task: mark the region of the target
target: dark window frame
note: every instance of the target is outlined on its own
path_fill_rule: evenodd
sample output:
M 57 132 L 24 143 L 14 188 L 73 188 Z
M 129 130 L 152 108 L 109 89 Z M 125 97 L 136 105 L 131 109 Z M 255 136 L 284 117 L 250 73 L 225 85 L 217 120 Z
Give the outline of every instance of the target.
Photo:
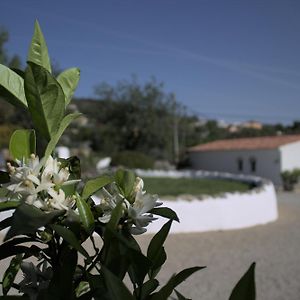
M 249 158 L 250 170 L 253 174 L 254 173 L 257 171 L 257 161 L 255 157 L 251 157 Z
M 237 167 L 239 172 L 242 172 L 244 169 L 244 163 L 243 158 L 238 158 L 237 161 Z

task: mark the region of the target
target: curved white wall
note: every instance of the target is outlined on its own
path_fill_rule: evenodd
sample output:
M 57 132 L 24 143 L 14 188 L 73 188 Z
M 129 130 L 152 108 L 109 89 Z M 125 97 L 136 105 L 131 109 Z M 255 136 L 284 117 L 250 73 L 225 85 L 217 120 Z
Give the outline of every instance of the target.
M 273 185 L 269 183 L 260 188 L 247 193 L 229 193 L 215 198 L 209 197 L 203 200 L 196 199 L 189 201 L 179 198 L 174 201 L 163 201 L 164 205 L 176 211 L 181 223 L 173 222 L 171 233 L 194 232 L 199 232 L 219 230 L 239 229 L 268 223 L 276 220 L 278 216 L 276 196 Z M 163 218 L 160 218 L 148 226 L 148 233 L 156 233 L 167 220 Z
M 172 171 L 136 170 L 137 174 L 142 177 L 170 177 L 177 178 L 181 177 L 204 178 L 220 178 L 234 180 L 251 183 L 254 183 L 257 187 L 247 192 L 241 193 L 237 192 L 233 193 L 227 193 L 213 197 L 209 195 L 203 199 L 197 199 L 187 200 L 179 197 L 175 200 L 168 201 L 167 199 L 163 201 L 163 205 L 172 209 L 176 212 L 180 220 L 180 223 L 174 222 L 171 229 L 171 233 L 190 232 L 199 232 L 221 230 L 239 229 L 268 223 L 274 221 L 278 218 L 277 201 L 275 190 L 273 184 L 269 181 L 255 176 L 231 174 L 231 173 L 200 171 Z M 163 218 L 160 218 L 148 226 L 148 233 L 156 233 L 167 220 Z
M 186 200 L 179 197 L 175 200 L 164 200 L 162 205 L 173 209 L 177 214 L 181 223 L 173 222 L 171 229 L 171 233 L 195 232 L 201 232 L 219 230 L 239 229 L 268 223 L 276 220 L 278 216 L 276 195 L 274 187 L 272 183 L 261 179 L 257 177 L 247 177 L 238 175 L 238 180 L 253 182 L 261 186 L 244 193 L 226 193 L 215 197 L 209 196 L 203 199 L 198 199 Z M 148 233 L 157 233 L 167 219 L 160 218 L 148 226 Z M 225 176 L 220 173 L 206 173 L 207 177 L 237 178 L 237 175 L 227 174 Z M 170 177 L 187 177 L 191 174 L 184 172 L 172 172 Z M 1 219 L 11 216 L 12 211 L 1 213 Z M 167 175 L 160 172 L 156 176 L 165 177 Z M 203 173 L 198 173 L 196 177 L 203 177 Z M 139 176 L 146 176 L 140 173 Z M 150 176 L 154 176 L 153 172 Z

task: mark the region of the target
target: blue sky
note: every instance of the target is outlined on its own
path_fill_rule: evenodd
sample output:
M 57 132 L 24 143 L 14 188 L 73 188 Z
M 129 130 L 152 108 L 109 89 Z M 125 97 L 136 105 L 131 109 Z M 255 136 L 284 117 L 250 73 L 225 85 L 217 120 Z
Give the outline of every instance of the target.
M 0 24 L 10 32 L 10 40 L 6 47 L 10 54 L 17 53 L 25 60 L 33 29 L 34 19 L 38 19 L 47 41 L 51 58 L 63 68 L 78 66 L 81 70 L 81 80 L 76 96 L 93 97 L 95 85 L 104 81 L 114 83 L 119 80 L 130 79 L 132 74 L 136 74 L 142 84 L 153 75 L 159 81 L 164 81 L 166 92 L 174 92 L 178 100 L 187 106 L 189 111 L 204 117 L 235 121 L 254 119 L 268 123 L 282 122 L 288 123 L 300 118 L 300 2 L 287 0 L 254 0 L 250 1 L 230 0 L 150 0 L 134 0 L 106 1 L 102 0 L 72 1 L 2 0 L 0 6 Z

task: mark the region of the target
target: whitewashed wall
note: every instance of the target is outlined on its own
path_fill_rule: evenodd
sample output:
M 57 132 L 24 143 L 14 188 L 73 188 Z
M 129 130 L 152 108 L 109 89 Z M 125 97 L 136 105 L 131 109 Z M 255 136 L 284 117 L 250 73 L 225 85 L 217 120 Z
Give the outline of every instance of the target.
M 287 170 L 291 170 L 295 168 L 300 168 L 300 142 L 294 142 L 296 143 L 291 143 L 280 147 L 279 150 L 281 154 L 281 170 L 283 171 Z
M 208 151 L 190 152 L 189 155 L 192 167 L 196 169 L 200 169 L 204 170 L 226 172 L 238 174 L 239 173 L 256 175 L 265 178 L 272 180 L 275 185 L 281 185 L 281 179 L 280 174 L 281 170 L 280 157 L 280 151 L 277 149 L 271 149 L 269 150 L 250 150 L 228 151 Z M 250 165 L 250 161 L 253 156 L 256 160 L 256 172 L 251 172 Z M 239 158 L 243 159 L 243 171 L 241 172 L 238 171 L 238 164 L 237 162 Z
M 219 230 L 239 229 L 257 225 L 265 224 L 276 220 L 278 216 L 276 195 L 273 184 L 270 182 L 254 176 L 239 175 L 227 173 L 195 171 L 179 171 L 135 170 L 138 175 L 144 177 L 148 176 L 165 177 L 183 177 L 204 178 L 202 177 L 233 179 L 241 181 L 254 183 L 257 187 L 249 191 L 242 193 L 227 193 L 219 195 L 215 197 L 210 196 L 206 196 L 202 199 L 196 198 L 187 200 L 179 197 L 175 200 L 163 199 L 163 205 L 172 209 L 177 213 L 181 223 L 174 222 L 171 231 L 172 233 L 191 232 L 199 232 Z M 167 220 L 163 218 L 160 218 L 148 226 L 148 233 L 156 233 Z M 1 220 L 11 216 L 13 211 L 1 212 Z M 95 196 L 94 200 L 99 201 Z
M 278 216 L 276 194 L 272 183 L 267 183 L 262 187 L 246 193 L 228 193 L 214 198 L 210 196 L 203 200 L 195 199 L 191 201 L 187 201 L 179 198 L 175 201 L 164 200 L 164 205 L 176 211 L 181 223 L 173 222 L 171 229 L 171 233 L 200 232 L 222 230 L 239 229 L 268 223 L 276 220 Z M 156 233 L 167 220 L 163 218 L 160 218 L 148 226 L 148 233 Z

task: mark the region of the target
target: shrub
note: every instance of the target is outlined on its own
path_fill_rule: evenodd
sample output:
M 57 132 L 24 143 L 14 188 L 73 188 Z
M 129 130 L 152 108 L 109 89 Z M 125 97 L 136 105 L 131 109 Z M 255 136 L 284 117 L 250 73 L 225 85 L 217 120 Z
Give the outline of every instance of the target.
M 290 171 L 288 170 L 281 173 L 281 176 L 284 190 L 286 191 L 290 191 L 294 190 L 295 185 L 298 183 L 300 175 L 300 169 L 294 169 Z
M 154 165 L 154 159 L 151 157 L 140 152 L 132 151 L 124 151 L 122 152 L 116 153 L 116 154 L 112 156 L 112 163 L 111 161 L 112 166 L 122 166 L 133 169 L 152 169 Z

